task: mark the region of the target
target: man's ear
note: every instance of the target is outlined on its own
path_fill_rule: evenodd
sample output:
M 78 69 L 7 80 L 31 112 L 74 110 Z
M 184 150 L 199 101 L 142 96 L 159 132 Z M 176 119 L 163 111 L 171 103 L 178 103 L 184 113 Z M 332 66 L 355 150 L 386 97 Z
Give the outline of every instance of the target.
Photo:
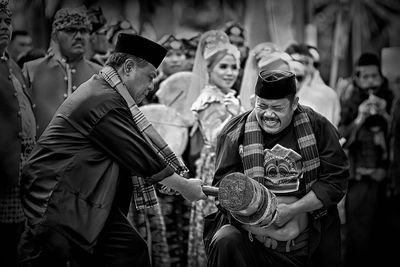
M 298 96 L 294 96 L 296 97 L 294 98 L 292 106 L 293 110 L 296 110 L 298 108 L 298 104 L 299 98 Z
M 135 71 L 136 65 L 132 59 L 128 58 L 124 63 L 124 70 L 125 74 L 129 75 L 134 69 Z

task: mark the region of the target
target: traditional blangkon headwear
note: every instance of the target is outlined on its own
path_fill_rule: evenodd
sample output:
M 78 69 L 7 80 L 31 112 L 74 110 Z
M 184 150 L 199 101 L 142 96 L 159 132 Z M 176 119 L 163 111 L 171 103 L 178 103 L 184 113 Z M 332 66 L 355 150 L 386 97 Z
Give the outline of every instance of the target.
M 255 86 L 257 82 L 259 72 L 261 68 L 265 70 L 290 70 L 289 63 L 291 59 L 289 55 L 281 51 L 277 45 L 269 42 L 264 42 L 266 43 L 261 43 L 254 47 L 251 51 L 245 65 L 240 91 L 240 97 L 242 106 L 245 110 L 249 110 L 253 109 L 250 98 L 254 96 L 254 92 Z
M 158 68 L 160 64 L 166 55 L 167 51 L 164 47 L 148 39 L 135 34 L 119 33 L 116 45 L 114 52 L 120 53 L 124 53 L 132 55 L 141 58 L 145 60 L 151 64 L 156 68 Z
M 8 0 L 1 0 L 0 3 L 0 13 L 4 13 L 5 14 L 9 17 L 12 17 L 12 13 L 8 6 L 9 2 Z
M 267 70 L 261 69 L 260 71 L 255 89 L 255 94 L 260 97 L 266 99 L 281 99 L 291 95 L 296 95 L 296 81 L 295 76 L 292 72 L 279 70 Z
M 54 18 L 53 22 L 52 27 L 53 32 L 59 31 L 68 28 L 84 28 L 88 30 L 89 33 L 91 29 L 91 24 L 88 18 L 86 8 L 82 7 L 77 7 L 79 8 L 63 8 L 57 11 Z

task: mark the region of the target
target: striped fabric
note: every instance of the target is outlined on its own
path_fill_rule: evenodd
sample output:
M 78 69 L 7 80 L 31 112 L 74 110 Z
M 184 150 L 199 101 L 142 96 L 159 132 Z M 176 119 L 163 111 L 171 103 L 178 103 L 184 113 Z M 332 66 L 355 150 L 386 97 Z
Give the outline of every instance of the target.
M 146 118 L 137 105 L 122 82 L 117 72 L 112 67 L 106 66 L 101 70 L 99 74 L 109 85 L 120 93 L 127 103 L 131 111 L 133 119 L 146 140 L 151 146 L 155 152 L 163 158 L 168 165 L 173 168 L 175 172 L 181 176 L 188 171 L 187 167 L 184 164 L 181 159 L 176 156 L 163 139 Z M 135 202 L 137 209 L 141 209 L 154 206 L 158 203 L 156 194 L 153 186 L 147 186 L 143 177 L 133 176 L 132 179 L 134 187 L 133 193 Z
M 245 125 L 245 130 L 243 142 L 243 147 L 241 149 L 244 171 L 246 175 L 256 180 L 268 188 L 268 180 L 265 176 L 264 161 L 263 136 L 262 131 L 258 124 L 254 109 L 247 118 Z M 315 137 L 309 118 L 306 113 L 296 110 L 294 117 L 294 123 L 295 133 L 300 150 L 300 153 L 303 159 L 303 177 L 305 180 L 307 192 L 309 191 L 312 184 L 318 178 L 318 168 L 320 165 L 319 155 Z

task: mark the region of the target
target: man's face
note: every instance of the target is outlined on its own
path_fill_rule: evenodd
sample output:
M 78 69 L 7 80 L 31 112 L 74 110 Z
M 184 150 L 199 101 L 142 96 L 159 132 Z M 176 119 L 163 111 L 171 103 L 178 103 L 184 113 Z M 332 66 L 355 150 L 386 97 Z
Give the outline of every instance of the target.
M 362 89 L 368 90 L 369 89 L 375 90 L 381 86 L 383 81 L 383 80 L 379 72 L 378 66 L 373 65 L 370 65 L 366 66 L 360 66 L 356 68 L 357 75 L 355 80 L 357 85 Z
M 62 55 L 68 58 L 74 58 L 82 56 L 86 51 L 85 47 L 87 44 L 89 37 L 89 32 L 87 28 L 67 28 L 60 30 L 56 33 L 57 39 L 60 49 Z
M 215 85 L 219 88 L 224 89 L 230 89 L 233 85 L 238 77 L 239 71 L 238 67 L 237 62 L 233 56 L 228 54 L 229 55 L 224 56 L 215 66 L 211 71 L 209 80 L 210 83 Z
M 15 59 L 16 58 L 23 53 L 27 52 L 28 51 L 32 48 L 32 39 L 30 36 L 26 35 L 18 35 L 12 40 L 9 46 L 9 51 L 12 55 Z
M 186 55 L 180 50 L 169 50 L 167 54 L 162 63 L 162 69 L 164 73 L 168 76 L 169 76 L 177 72 L 185 70 L 186 66 Z
M 256 98 L 255 107 L 256 117 L 259 124 L 262 129 L 266 132 L 270 134 L 276 134 L 280 132 L 288 126 L 291 122 L 294 111 L 297 109 L 298 101 L 298 97 L 295 97 L 292 103 L 288 98 L 276 99 L 267 99 L 261 98 L 257 96 Z
M 0 12 L 0 48 L 3 52 L 8 45 L 10 41 L 12 29 L 11 20 L 12 19 L 3 12 Z
M 154 90 L 154 80 L 157 75 L 157 70 L 153 65 L 148 63 L 145 67 L 136 66 L 132 69 L 129 69 L 129 75 L 127 75 L 124 82 L 131 94 L 133 98 L 137 104 L 141 103 L 144 99 L 150 92 Z

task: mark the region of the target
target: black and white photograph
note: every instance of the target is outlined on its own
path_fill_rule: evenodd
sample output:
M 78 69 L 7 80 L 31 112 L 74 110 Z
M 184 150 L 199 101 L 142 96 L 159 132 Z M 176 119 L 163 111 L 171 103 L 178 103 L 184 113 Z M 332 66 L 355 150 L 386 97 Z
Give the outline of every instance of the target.
M 370 267 L 399 265 L 400 241 L 400 0 L 0 0 L 0 267 Z

